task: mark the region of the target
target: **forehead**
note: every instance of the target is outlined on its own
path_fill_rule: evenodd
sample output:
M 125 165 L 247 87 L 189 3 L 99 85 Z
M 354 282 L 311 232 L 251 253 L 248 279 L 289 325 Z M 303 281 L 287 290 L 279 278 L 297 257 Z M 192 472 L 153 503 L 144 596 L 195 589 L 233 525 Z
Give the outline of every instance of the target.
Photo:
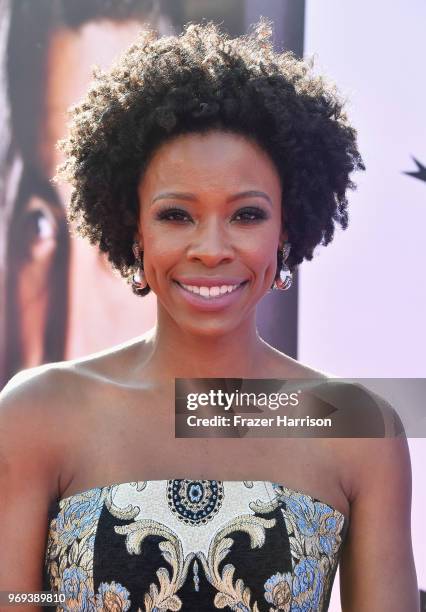
M 240 134 L 218 130 L 180 135 L 162 144 L 153 154 L 141 180 L 140 187 L 143 191 L 168 187 L 173 183 L 175 187 L 191 184 L 207 188 L 225 186 L 229 187 L 245 185 L 249 189 L 264 187 L 274 191 L 280 190 L 280 178 L 274 163 L 268 154 L 255 142 Z

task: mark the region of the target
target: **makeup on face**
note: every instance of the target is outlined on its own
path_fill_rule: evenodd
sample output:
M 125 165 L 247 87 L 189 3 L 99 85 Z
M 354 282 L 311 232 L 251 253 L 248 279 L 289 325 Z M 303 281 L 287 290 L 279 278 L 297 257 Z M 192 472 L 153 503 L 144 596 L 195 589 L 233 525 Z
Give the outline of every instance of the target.
M 279 175 L 271 159 L 257 144 L 239 135 L 227 132 L 213 131 L 206 134 L 194 133 L 182 135 L 162 145 L 152 158 L 139 185 L 140 215 L 140 230 L 144 251 L 144 267 L 148 282 L 160 300 L 167 304 L 178 304 L 189 312 L 222 313 L 233 311 L 238 317 L 238 309 L 252 308 L 272 284 L 276 270 L 276 254 L 280 238 L 281 218 L 281 187 Z

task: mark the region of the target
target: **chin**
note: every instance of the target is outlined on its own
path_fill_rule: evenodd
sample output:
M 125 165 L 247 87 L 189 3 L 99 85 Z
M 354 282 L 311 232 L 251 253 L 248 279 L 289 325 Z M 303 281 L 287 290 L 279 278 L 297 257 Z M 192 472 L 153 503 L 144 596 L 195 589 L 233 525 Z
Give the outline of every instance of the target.
M 223 336 L 227 336 L 230 341 L 229 335 L 243 322 L 239 319 L 238 321 L 226 321 L 223 317 L 221 319 L 200 321 L 196 325 L 193 321 L 189 323 L 183 321 L 180 325 L 181 329 L 184 330 L 192 335 L 200 337 L 204 337 L 207 339 L 217 339 Z

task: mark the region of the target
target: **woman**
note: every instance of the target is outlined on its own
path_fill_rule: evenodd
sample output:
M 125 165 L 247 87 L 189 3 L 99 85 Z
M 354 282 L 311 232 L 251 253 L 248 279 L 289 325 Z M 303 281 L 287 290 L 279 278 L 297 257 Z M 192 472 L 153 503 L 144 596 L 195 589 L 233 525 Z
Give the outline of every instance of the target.
M 273 52 L 269 27 L 261 21 L 250 36 L 230 40 L 213 25 L 189 25 L 181 36 L 159 39 L 152 33 L 144 34 L 108 73 L 98 73 L 86 98 L 73 109 L 69 136 L 62 144 L 66 158 L 60 174 L 73 184 L 69 216 L 79 232 L 102 250 L 139 296 L 154 290 L 158 305 L 157 326 L 143 337 L 87 358 L 51 364 L 15 376 L 2 393 L 2 490 L 6 492 L 0 523 L 4 559 L 1 569 L 1 589 L 39 590 L 45 552 L 45 587 L 63 595 L 65 609 L 104 610 L 327 610 L 334 574 L 341 557 L 342 609 L 346 612 L 419 610 L 410 536 L 410 467 L 406 439 L 244 438 L 181 439 L 173 436 L 174 378 L 314 378 L 326 381 L 327 376 L 279 352 L 259 338 L 255 323 L 256 305 L 268 290 L 289 288 L 292 269 L 333 237 L 334 221 L 347 227 L 347 189 L 353 187 L 349 174 L 364 167 L 338 93 L 290 54 Z

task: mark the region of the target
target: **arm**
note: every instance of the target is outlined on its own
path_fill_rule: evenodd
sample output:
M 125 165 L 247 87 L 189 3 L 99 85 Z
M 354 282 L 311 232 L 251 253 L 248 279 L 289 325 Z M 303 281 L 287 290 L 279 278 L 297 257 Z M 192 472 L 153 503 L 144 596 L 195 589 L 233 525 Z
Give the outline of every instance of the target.
M 52 430 L 47 414 L 45 390 L 51 381 L 53 373 L 34 368 L 29 371 L 24 371 L 14 376 L 0 394 L 0 541 L 1 545 L 0 566 L 0 591 L 20 590 L 33 592 L 42 590 L 43 565 L 47 533 L 47 525 L 49 502 L 56 496 L 57 464 L 50 450 L 52 446 Z M 23 605 L 12 609 L 25 611 L 41 609 L 37 606 Z M 1 611 L 11 609 L 0 606 Z
M 351 520 L 348 538 L 343 552 L 340 570 L 342 612 L 402 612 L 420 612 L 419 595 L 413 557 L 411 539 L 411 468 L 407 441 L 404 434 L 398 437 L 377 439 L 358 439 L 356 445 L 358 461 L 351 501 Z

